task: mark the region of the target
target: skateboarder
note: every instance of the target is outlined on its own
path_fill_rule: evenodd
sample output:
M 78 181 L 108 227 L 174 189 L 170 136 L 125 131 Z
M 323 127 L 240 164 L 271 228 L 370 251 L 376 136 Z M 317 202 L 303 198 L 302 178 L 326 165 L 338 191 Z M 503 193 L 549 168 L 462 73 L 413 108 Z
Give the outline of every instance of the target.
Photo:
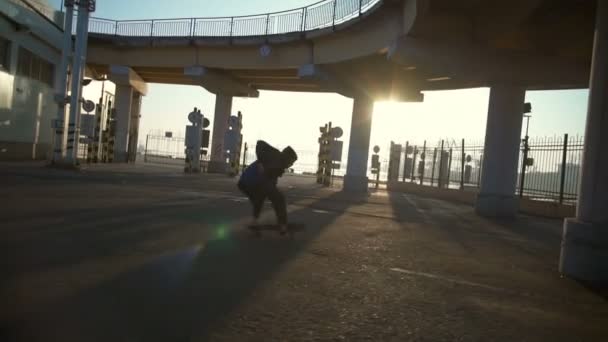
M 255 225 L 260 215 L 265 199 L 268 198 L 272 205 L 276 215 L 279 227 L 279 231 L 283 234 L 287 231 L 287 215 L 285 198 L 282 193 L 278 190 L 277 185 L 278 178 L 282 176 L 286 169 L 292 166 L 297 159 L 297 155 L 293 149 L 288 146 L 282 152 L 261 140 L 256 143 L 256 154 L 257 160 L 246 168 L 239 179 L 238 187 L 249 199 L 253 207 L 253 219 L 251 225 Z

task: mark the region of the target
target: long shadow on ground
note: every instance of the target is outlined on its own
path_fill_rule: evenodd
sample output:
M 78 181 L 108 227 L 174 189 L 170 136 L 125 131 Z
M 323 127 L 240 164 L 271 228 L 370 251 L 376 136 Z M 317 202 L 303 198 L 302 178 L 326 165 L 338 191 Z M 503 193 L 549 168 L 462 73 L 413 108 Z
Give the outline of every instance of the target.
M 204 204 L 198 201 L 191 201 L 187 203 L 175 203 L 160 205 L 142 205 L 84 210 L 79 212 L 63 214 L 64 219 L 57 223 L 46 224 L 42 227 L 15 229 L 10 232 L 6 231 L 4 237 L 0 242 L 0 265 L 4 277 L 10 277 L 25 273 L 53 269 L 98 258 L 127 252 L 140 242 L 158 239 L 172 231 L 178 233 L 186 225 L 200 225 L 202 230 L 224 217 L 237 217 L 246 215 L 243 211 L 237 212 L 220 208 L 215 208 L 207 212 L 200 209 Z
M 202 245 L 196 247 L 197 241 L 193 241 L 193 247 L 179 253 L 162 257 L 55 304 L 50 311 L 41 314 L 41 321 L 45 319 L 45 336 L 29 336 L 29 340 L 96 341 L 174 341 L 207 340 L 223 318 L 247 299 L 253 290 L 267 281 L 288 261 L 300 253 L 313 240 L 355 202 L 350 194 L 336 193 L 314 202 L 315 207 L 331 206 L 332 210 L 325 215 L 317 215 L 311 220 L 311 209 L 306 207 L 290 212 L 290 221 L 307 223 L 306 231 L 298 234 L 294 240 L 271 238 L 255 239 L 247 232 L 239 232 L 240 227 L 232 228 L 232 233 L 220 234 Z M 21 332 L 30 331 L 33 326 L 24 325 Z

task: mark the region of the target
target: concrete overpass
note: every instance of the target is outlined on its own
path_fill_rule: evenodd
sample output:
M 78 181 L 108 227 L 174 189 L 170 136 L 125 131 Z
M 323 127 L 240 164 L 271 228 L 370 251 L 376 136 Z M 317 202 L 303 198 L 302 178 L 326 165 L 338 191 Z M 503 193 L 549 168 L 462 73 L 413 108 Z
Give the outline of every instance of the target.
M 608 158 L 601 151 L 608 148 L 608 139 L 604 133 L 608 130 L 608 63 L 608 4 L 601 0 L 499 0 L 490 2 L 478 0 L 362 0 L 326 0 L 308 7 L 284 12 L 241 17 L 119 21 L 96 19 L 91 21 L 87 64 L 92 74 L 109 74 L 111 79 L 118 79 L 116 70 L 122 70 L 123 77 L 117 92 L 118 120 L 129 120 L 132 91 L 146 82 L 200 85 L 217 95 L 214 130 L 220 133 L 230 112 L 233 96 L 259 96 L 258 90 L 336 92 L 354 99 L 354 103 L 345 190 L 365 191 L 372 109 L 374 100 L 423 101 L 420 91 L 481 87 L 491 87 L 481 189 L 476 208 L 480 215 L 495 217 L 512 217 L 517 212 L 518 204 L 515 192 L 525 90 L 583 88 L 591 84 L 583 170 L 577 218 L 565 221 L 561 272 L 583 279 L 608 281 Z M 221 136 L 215 134 L 212 161 L 221 160 Z

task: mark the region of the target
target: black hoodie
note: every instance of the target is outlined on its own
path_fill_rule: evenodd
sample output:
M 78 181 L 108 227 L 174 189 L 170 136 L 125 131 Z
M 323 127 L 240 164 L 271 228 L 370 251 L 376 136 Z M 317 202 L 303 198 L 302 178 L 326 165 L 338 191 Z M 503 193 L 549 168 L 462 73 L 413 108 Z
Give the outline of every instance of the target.
M 269 180 L 275 181 L 282 176 L 287 166 L 284 160 L 280 151 L 267 143 L 265 141 L 259 140 L 256 145 L 256 153 L 257 159 L 262 165 L 264 169 L 264 173 Z

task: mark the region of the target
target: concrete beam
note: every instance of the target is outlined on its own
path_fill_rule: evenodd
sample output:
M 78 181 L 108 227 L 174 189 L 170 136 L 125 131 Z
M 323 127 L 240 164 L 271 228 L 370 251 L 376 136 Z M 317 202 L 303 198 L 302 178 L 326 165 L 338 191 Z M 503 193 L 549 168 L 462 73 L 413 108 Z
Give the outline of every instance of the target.
M 184 75 L 194 80 L 204 88 L 210 92 L 216 94 L 220 94 L 228 96 L 243 97 L 259 97 L 259 93 L 258 90 L 246 84 L 244 84 L 231 76 L 221 71 L 208 68 L 201 66 L 184 67 Z
M 493 49 L 473 44 L 460 44 L 412 38 L 403 36 L 392 44 L 388 52 L 388 59 L 405 67 L 414 67 L 423 74 L 428 75 L 427 85 L 433 88 L 433 83 L 453 79 L 474 81 L 480 86 L 489 86 L 493 84 L 516 84 L 530 88 L 541 89 L 545 87 L 554 89 L 558 83 L 563 88 L 587 87 L 589 68 L 589 63 L 576 60 L 550 56 L 518 53 L 514 51 Z M 426 83 L 421 83 L 421 89 L 426 90 Z
M 510 0 L 503 2 L 495 3 L 485 2 L 480 12 L 476 17 L 474 27 L 479 28 L 472 33 L 478 39 L 492 39 L 511 32 L 515 29 L 520 28 L 523 22 L 533 14 L 535 10 L 542 6 L 543 0 Z
M 403 34 L 415 33 L 416 24 L 420 22 L 424 17 L 428 11 L 430 7 L 430 0 L 407 0 L 403 2 L 403 15 L 402 19 L 403 29 Z
M 312 80 L 317 82 L 323 88 L 328 89 L 332 89 L 344 96 L 353 98 L 361 96 L 371 98 L 377 101 L 423 102 L 424 97 L 415 81 L 400 76 L 398 70 L 390 71 L 385 70 L 384 66 L 379 66 L 375 74 L 367 69 L 365 73 L 359 74 L 355 76 L 348 71 L 360 67 L 356 65 L 349 68 L 338 68 L 331 70 L 318 65 L 308 64 L 300 67 L 298 71 L 298 75 L 301 80 Z M 378 75 L 384 75 L 384 78 Z
M 357 92 L 354 87 L 337 76 L 318 65 L 312 64 L 306 64 L 299 67 L 297 74 L 300 80 L 307 81 L 313 81 L 319 83 L 320 87 L 326 89 L 334 89 L 334 91 L 346 97 L 354 98 Z
M 121 65 L 110 65 L 109 72 L 109 79 L 113 82 L 118 85 L 123 85 L 132 87 L 136 91 L 142 95 L 146 95 L 148 90 L 147 83 L 134 71 L 130 67 Z
M 400 70 L 403 67 L 393 64 L 392 72 L 388 75 L 391 79 L 387 80 L 387 84 L 382 87 L 384 90 L 379 92 L 375 97 L 375 101 L 415 102 L 424 102 L 424 94 L 420 92 L 419 81 L 413 77 L 406 75 Z

